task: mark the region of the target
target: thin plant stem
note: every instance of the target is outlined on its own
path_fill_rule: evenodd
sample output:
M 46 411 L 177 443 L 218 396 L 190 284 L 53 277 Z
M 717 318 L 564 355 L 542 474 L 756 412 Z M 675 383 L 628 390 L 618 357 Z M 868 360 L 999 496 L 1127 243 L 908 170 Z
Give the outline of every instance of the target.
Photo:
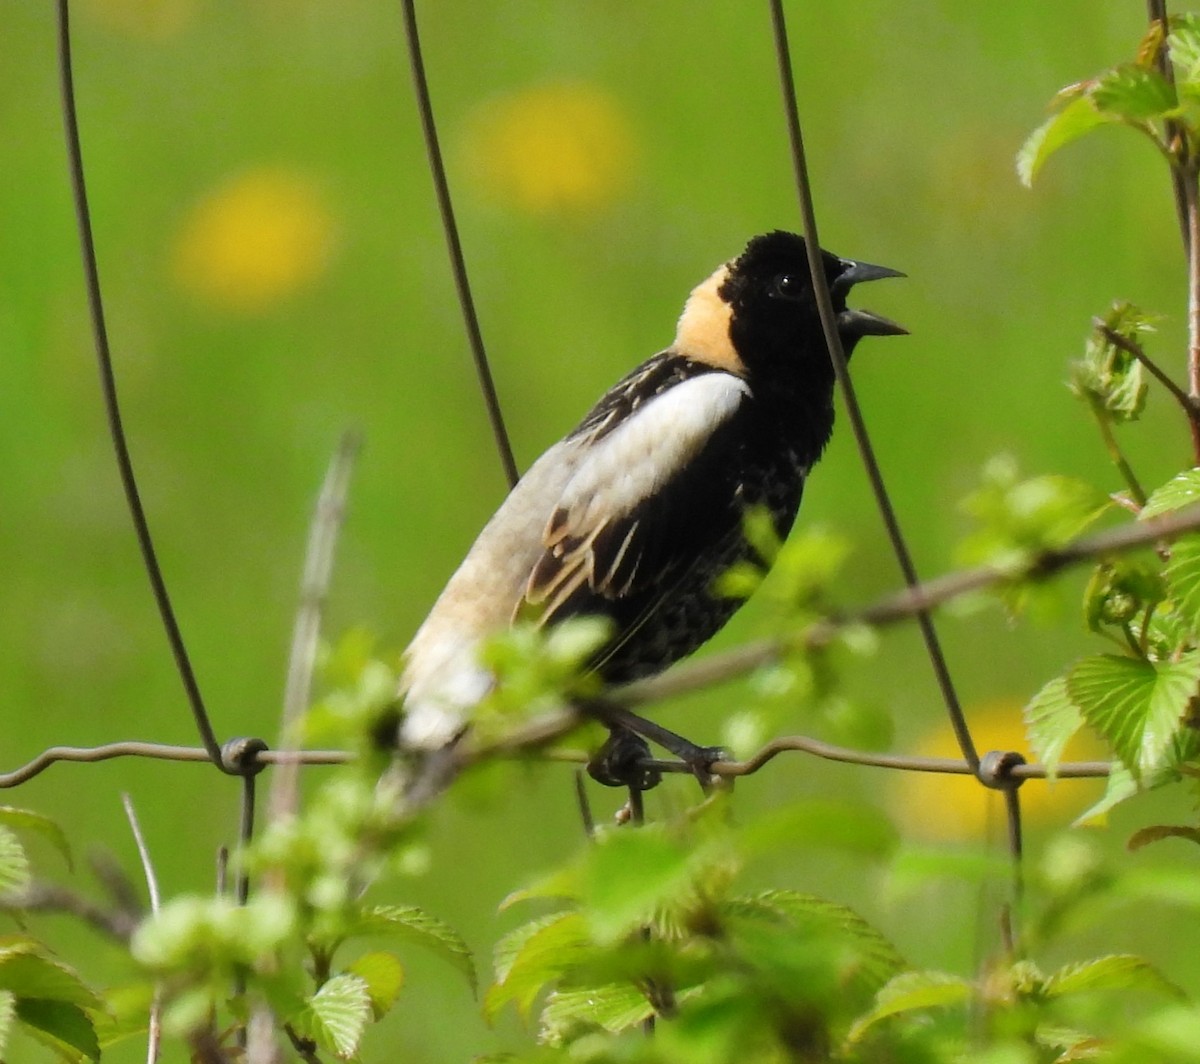
M 309 704 L 324 605 L 332 575 L 334 554 L 343 519 L 350 478 L 362 439 L 357 432 L 345 432 L 331 460 L 311 518 L 301 580 L 300 600 L 297 608 L 287 670 L 280 726 L 280 746 L 285 747 L 293 739 L 291 734 L 296 722 Z M 268 798 L 268 818 L 271 823 L 295 812 L 298 800 L 298 760 L 283 762 L 272 778 Z
M 1097 317 L 1093 319 L 1093 324 L 1109 342 L 1137 359 L 1167 390 L 1178 403 L 1193 423 L 1200 421 L 1200 407 L 1145 351 L 1136 341 L 1122 335 Z
M 146 883 L 151 914 L 157 914 L 162 906 L 158 880 L 132 799 L 128 793 L 122 793 L 122 802 L 134 839 Z M 161 1049 L 162 1027 L 162 1000 L 161 987 L 156 984 L 149 1016 L 147 1036 L 147 1064 L 157 1064 Z
M 1139 509 L 1145 505 L 1147 496 L 1124 454 L 1112 430 L 1111 420 L 1095 400 L 1088 403 L 1112 463 L 1117 469 L 1129 490 L 1131 497 Z
M 1186 177 L 1172 159 L 1170 170 L 1174 203 L 1185 255 L 1189 258 L 1193 242 L 1187 200 Z M 1163 78 L 1173 87 L 1175 83 L 1174 73 L 1166 44 L 1166 37 L 1169 26 L 1167 9 L 1165 0 L 1147 0 L 1147 14 L 1152 27 L 1156 22 L 1162 26 L 1163 40 L 1155 54 L 1155 66 Z M 1169 153 L 1173 144 L 1183 142 L 1183 128 L 1177 119 L 1167 119 L 1165 123 L 1166 142 L 1165 147 Z

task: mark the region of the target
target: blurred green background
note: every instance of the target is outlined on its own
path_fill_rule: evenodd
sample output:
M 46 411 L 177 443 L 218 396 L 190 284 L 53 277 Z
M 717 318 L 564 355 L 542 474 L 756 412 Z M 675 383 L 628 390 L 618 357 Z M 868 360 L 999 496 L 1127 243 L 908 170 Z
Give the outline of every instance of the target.
M 364 625 L 397 654 L 505 489 L 466 350 L 421 145 L 396 4 L 375 1 L 81 0 L 72 6 L 80 119 L 106 306 L 129 438 L 168 581 L 218 733 L 274 735 L 306 526 L 321 474 L 342 428 L 365 433 L 326 622 L 331 634 Z M 1118 489 L 1094 430 L 1061 384 L 1094 315 L 1122 297 L 1164 314 L 1157 349 L 1176 371 L 1182 366 L 1184 270 L 1165 172 L 1144 143 L 1109 130 L 1054 160 L 1033 193 L 1017 185 L 1012 158 L 1055 90 L 1132 54 L 1144 27 L 1142 3 L 962 4 L 859 0 L 851 4 L 789 4 L 794 61 L 824 245 L 908 272 L 856 297 L 911 328 L 911 339 L 865 342 L 853 364 L 861 401 L 921 571 L 945 571 L 966 525 L 956 506 L 993 453 L 1012 452 L 1028 473 L 1060 471 Z M 798 223 L 765 5 L 725 0 L 479 0 L 420 4 L 429 73 L 480 317 L 520 465 L 529 465 L 619 374 L 668 343 L 686 292 L 755 233 Z M 5 705 L 0 767 L 14 766 L 51 744 L 89 745 L 128 737 L 192 744 L 194 733 L 139 563 L 102 419 L 62 145 L 51 5 L 14 2 L 0 8 L 0 123 L 6 144 L 0 190 L 0 697 Z M 202 766 L 125 761 L 56 767 L 6 798 L 60 817 L 78 844 L 100 843 L 136 867 L 118 795 L 134 795 L 167 893 L 208 888 L 215 848 L 234 831 L 237 786 Z M 404 894 L 457 926 L 481 955 L 515 918 L 495 913 L 503 896 L 580 843 L 568 772 L 548 767 L 513 793 L 460 797 L 437 817 L 432 871 Z M 1057 628 L 1010 627 L 998 613 L 940 622 L 951 664 L 973 721 L 992 730 L 980 745 L 1019 743 L 1019 705 L 1086 645 L 1069 593 Z M 884 900 L 871 869 L 819 855 L 784 853 L 763 874 L 776 884 L 827 892 L 876 918 L 917 963 L 970 969 L 994 940 L 989 909 L 971 889 Z M 366 1060 L 450 1061 L 512 1042 L 515 1028 L 490 1033 L 452 972 L 414 955 L 408 989 Z M 858 544 L 840 595 L 849 607 L 896 587 L 899 578 L 849 435 L 840 431 L 809 485 L 802 521 L 837 527 Z M 970 790 L 906 791 L 881 772 L 818 765 L 795 757 L 738 786 L 746 815 L 794 795 L 837 794 L 883 802 L 912 832 L 979 798 Z M 894 719 L 897 749 L 928 748 L 948 733 L 915 632 L 886 633 L 878 655 L 851 672 L 850 689 Z M 1165 400 L 1153 397 L 1148 422 L 1126 434 L 1131 460 L 1150 486 L 1186 463 L 1187 436 Z M 703 741 L 739 701 L 736 686 L 662 711 L 661 718 Z M 1155 950 L 1171 977 L 1196 985 L 1196 959 L 1171 952 L 1169 914 L 1157 946 L 1110 927 L 1106 947 Z M 1065 783 L 1042 814 L 1029 786 L 1033 835 L 1087 804 Z M 726 646 L 762 630 L 752 603 L 719 639 Z M 89 976 L 113 978 L 117 962 L 88 938 Z M 1112 840 L 1146 814 L 1121 811 Z M 966 819 L 968 834 L 990 830 L 983 816 Z

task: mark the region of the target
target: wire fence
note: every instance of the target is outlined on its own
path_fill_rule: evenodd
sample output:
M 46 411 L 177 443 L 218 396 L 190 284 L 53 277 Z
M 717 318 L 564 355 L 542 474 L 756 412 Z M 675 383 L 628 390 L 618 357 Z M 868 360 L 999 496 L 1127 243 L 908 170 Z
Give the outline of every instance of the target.
M 785 125 L 790 144 L 799 209 L 826 339 L 857 446 L 904 582 L 905 588 L 847 616 L 826 618 L 802 630 L 688 661 L 664 675 L 605 692 L 605 700 L 627 708 L 691 692 L 745 675 L 796 650 L 822 647 L 849 624 L 886 625 L 916 621 L 944 708 L 961 753 L 957 759 L 870 753 L 800 736 L 777 737 L 744 761 L 718 761 L 711 767 L 715 776 L 733 778 L 758 773 L 782 754 L 800 753 L 833 761 L 901 771 L 966 775 L 1005 795 L 1008 848 L 1013 864 L 1013 896 L 1020 895 L 1022 842 L 1020 785 L 1027 779 L 1046 777 L 1049 770 L 1014 751 L 979 751 L 963 711 L 933 618 L 934 609 L 960 596 L 1012 580 L 1042 578 L 1111 553 L 1146 546 L 1200 529 L 1200 506 L 1086 537 L 1030 557 L 1019 570 L 985 567 L 956 571 L 923 583 L 917 573 L 876 457 L 842 352 L 824 271 L 818 267 L 819 241 L 782 0 L 769 0 Z M 124 757 L 210 763 L 221 773 L 240 777 L 242 792 L 238 838 L 245 845 L 254 835 L 257 775 L 272 765 L 271 817 L 296 809 L 298 770 L 303 766 L 340 764 L 351 757 L 346 751 L 274 749 L 258 736 L 220 740 L 212 726 L 157 556 L 124 429 L 106 326 L 75 102 L 68 0 L 57 0 L 61 102 L 88 304 L 105 413 L 117 467 L 149 584 L 200 742 L 196 747 L 143 742 L 116 742 L 93 747 L 52 746 L 22 766 L 0 774 L 0 788 L 16 788 L 60 762 L 93 762 Z M 467 338 L 504 473 L 511 486 L 518 476 L 475 310 L 423 61 L 414 0 L 401 0 L 400 10 L 426 153 Z M 347 435 L 334 456 L 312 519 L 288 672 L 283 731 L 308 705 L 324 600 L 333 568 L 334 552 L 358 442 Z M 482 758 L 517 754 L 561 738 L 581 721 L 578 711 L 565 706 L 486 748 L 464 748 L 457 756 L 459 769 Z M 1101 778 L 1111 771 L 1108 762 L 1059 763 L 1053 771 L 1058 779 Z M 681 763 L 654 759 L 645 767 L 662 772 L 690 771 Z M 583 752 L 560 751 L 550 756 L 570 761 L 585 761 Z M 245 901 L 251 883 L 239 873 L 236 895 Z M 1166 18 L 1161 3 L 1149 3 L 1151 20 Z

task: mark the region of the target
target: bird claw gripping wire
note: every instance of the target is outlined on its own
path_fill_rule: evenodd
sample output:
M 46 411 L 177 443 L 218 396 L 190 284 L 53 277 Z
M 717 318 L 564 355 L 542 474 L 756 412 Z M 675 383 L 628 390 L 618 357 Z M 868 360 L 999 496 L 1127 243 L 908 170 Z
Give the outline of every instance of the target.
M 650 748 L 646 740 L 624 728 L 613 728 L 607 740 L 587 764 L 587 772 L 592 779 L 605 786 L 626 788 L 636 791 L 644 791 L 656 787 L 661 780 L 661 771 L 646 764 L 652 761 Z

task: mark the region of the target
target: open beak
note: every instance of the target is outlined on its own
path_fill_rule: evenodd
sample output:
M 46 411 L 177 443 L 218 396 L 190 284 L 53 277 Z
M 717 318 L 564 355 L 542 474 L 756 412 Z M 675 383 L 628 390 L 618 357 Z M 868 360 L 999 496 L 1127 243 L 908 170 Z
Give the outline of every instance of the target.
M 845 335 L 860 337 L 871 335 L 908 335 L 908 330 L 891 320 L 868 311 L 859 309 L 847 309 L 838 315 L 839 330 Z M 894 277 L 906 277 L 903 272 L 887 267 L 855 260 L 841 259 L 843 269 L 831 285 L 832 294 L 844 297 L 854 285 L 862 282 Z
M 865 310 L 857 309 L 847 309 L 839 314 L 837 319 L 839 330 L 843 335 L 851 335 L 860 338 L 864 336 L 907 335 L 908 330 L 892 320 Z

